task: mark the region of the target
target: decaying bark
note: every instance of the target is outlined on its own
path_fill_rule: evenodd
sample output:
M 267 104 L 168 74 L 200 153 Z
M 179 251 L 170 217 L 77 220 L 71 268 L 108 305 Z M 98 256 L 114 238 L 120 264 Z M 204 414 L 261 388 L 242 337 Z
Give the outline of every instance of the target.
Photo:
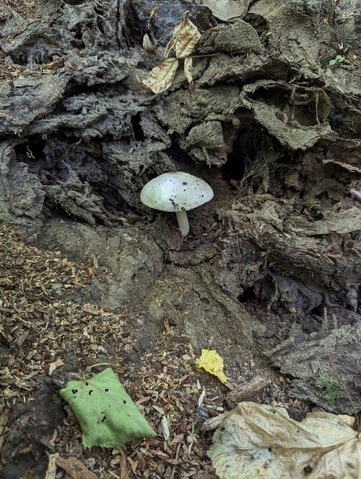
M 301 360 L 310 367 L 307 373 L 298 374 L 299 349 L 285 349 L 281 364 L 279 352 L 269 353 L 275 365 L 294 377 L 293 392 L 328 407 L 321 393 L 310 380 L 311 354 L 324 339 L 310 339 L 309 335 L 336 338 L 342 323 L 352 345 L 356 345 L 356 323 L 360 320 L 361 286 L 361 203 L 349 194 L 351 189 L 361 190 L 361 142 L 359 18 L 330 0 L 302 1 L 261 0 L 253 4 L 244 18 L 234 18 L 224 23 L 191 3 L 162 2 L 156 13 L 149 2 L 117 0 L 37 0 L 34 18 L 25 19 L 1 1 L 0 45 L 3 55 L 0 89 L 0 221 L 17 225 L 49 245 L 51 236 L 46 227 L 49 216 L 85 224 L 117 227 L 122 236 L 125 230 L 135 245 L 127 257 L 140 258 L 140 268 L 133 261 L 126 272 L 115 260 L 113 267 L 121 270 L 117 279 L 123 286 L 121 300 L 132 305 L 134 278 L 138 278 L 136 300 L 146 302 L 150 318 L 159 321 L 171 319 L 186 324 L 195 338 L 231 330 L 236 343 L 251 347 L 252 313 L 259 344 L 297 337 L 306 354 Z M 138 201 L 141 186 L 156 174 L 180 168 L 206 177 L 216 191 L 215 201 L 191 218 L 193 234 L 180 246 L 172 219 L 157 215 L 154 224 L 149 224 L 149 211 Z M 183 73 L 179 71 L 169 92 L 155 96 L 141 87 L 141 79 L 162 60 L 162 51 L 174 27 L 187 9 L 202 33 L 194 61 L 194 88 L 188 88 Z M 360 393 L 360 384 L 344 371 L 345 363 L 336 356 L 332 361 L 354 396 Z M 323 323 L 324 310 L 336 307 L 333 323 Z M 141 45 L 146 32 L 154 47 L 145 51 Z M 149 237 L 157 241 L 153 260 Z M 163 254 L 170 264 L 156 267 Z M 201 319 L 191 318 L 188 302 Z M 107 303 L 114 306 L 115 285 Z M 207 321 L 210 316 L 216 325 L 207 330 Z M 328 63 L 340 55 L 334 66 Z M 179 279 L 179 292 L 173 289 Z M 336 339 L 331 348 L 339 348 Z M 353 374 L 359 374 L 357 363 Z

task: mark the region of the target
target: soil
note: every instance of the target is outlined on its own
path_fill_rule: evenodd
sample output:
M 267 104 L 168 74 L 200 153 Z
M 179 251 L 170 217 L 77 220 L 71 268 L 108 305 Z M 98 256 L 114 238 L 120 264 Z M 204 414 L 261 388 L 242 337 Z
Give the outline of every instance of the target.
M 206 422 L 243 400 L 285 406 L 293 418 L 301 419 L 307 411 L 319 408 L 333 413 L 356 414 L 361 410 L 361 234 L 360 4 L 356 1 L 240 1 L 235 18 L 225 2 L 164 2 L 101 0 L 26 1 L 6 0 L 0 2 L 0 384 L 2 388 L 0 425 L 1 473 L 4 479 L 186 478 L 217 479 L 207 452 L 213 437 Z M 157 434 L 156 438 L 136 440 L 119 449 L 82 448 L 79 424 L 58 392 L 69 380 L 102 370 L 110 364 Z M 174 214 L 151 211 L 139 202 L 141 186 L 160 173 L 181 169 L 204 179 L 214 188 L 214 200 L 188 213 L 192 230 L 186 238 L 180 237 Z M 164 48 L 182 16 L 195 24 L 201 36 L 194 53 L 191 85 L 180 68 L 165 92 L 153 94 L 141 83 L 162 61 Z M 215 349 L 224 359 L 227 384 L 194 367 L 202 349 Z

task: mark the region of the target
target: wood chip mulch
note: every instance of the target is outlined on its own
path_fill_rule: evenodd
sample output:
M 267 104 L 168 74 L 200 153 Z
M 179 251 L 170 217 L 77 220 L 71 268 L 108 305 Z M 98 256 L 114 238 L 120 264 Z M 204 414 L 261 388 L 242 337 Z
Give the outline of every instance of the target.
M 31 18 L 34 13 L 35 9 L 35 0 L 3 0 L 3 3 L 8 6 L 15 10 L 15 11 L 25 19 L 27 18 Z
M 216 416 L 221 410 L 223 397 L 215 381 L 211 381 L 201 408 L 196 403 L 202 394 L 201 375 L 194 370 L 195 353 L 189 341 L 166 323 L 153 349 L 146 352 L 135 361 L 124 358 L 124 351 L 132 342 L 132 321 L 136 322 L 137 313 L 104 311 L 101 306 L 81 301 L 95 274 L 93 267 L 71 261 L 57 251 L 42 251 L 21 241 L 12 229 L 0 224 L 0 385 L 2 392 L 0 423 L 0 448 L 4 445 L 4 451 L 14 428 L 21 427 L 14 416 L 18 409 L 44 407 L 42 401 L 38 407 L 35 399 L 41 386 L 53 388 L 55 394 L 69 380 L 79 376 L 86 367 L 106 361 L 117 373 L 131 396 L 158 434 L 155 438 L 134 441 L 119 449 L 104 449 L 96 447 L 85 451 L 81 444 L 81 431 L 68 406 L 58 398 L 48 406 L 53 413 L 67 411 L 64 421 L 52 429 L 45 424 L 46 433 L 38 438 L 36 423 L 32 426 L 34 431 L 23 435 L 13 452 L 0 459 L 0 469 L 16 459 L 16 454 L 33 454 L 37 464 L 43 466 L 44 474 L 22 476 L 26 478 L 109 479 L 156 478 L 177 479 L 187 478 L 208 479 L 216 477 L 206 452 L 211 442 L 211 434 L 199 431 L 206 414 Z

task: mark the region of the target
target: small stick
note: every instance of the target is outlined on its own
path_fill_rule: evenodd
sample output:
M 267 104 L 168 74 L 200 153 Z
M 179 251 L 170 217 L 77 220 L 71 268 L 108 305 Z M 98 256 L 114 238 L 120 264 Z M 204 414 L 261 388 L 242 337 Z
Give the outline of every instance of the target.
M 179 443 L 177 449 L 175 459 L 177 462 L 179 458 L 179 455 L 180 451 L 181 443 Z M 174 479 L 176 468 L 177 467 L 176 464 L 173 468 L 170 479 Z

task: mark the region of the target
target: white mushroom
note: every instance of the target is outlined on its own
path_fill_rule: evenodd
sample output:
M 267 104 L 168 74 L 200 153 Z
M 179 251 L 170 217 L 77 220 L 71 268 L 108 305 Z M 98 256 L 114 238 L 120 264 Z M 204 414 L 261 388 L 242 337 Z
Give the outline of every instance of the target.
M 214 195 L 212 188 L 203 180 L 190 174 L 183 172 L 169 172 L 161 175 L 148 182 L 143 188 L 140 195 L 140 199 L 142 203 L 149 207 L 157 210 L 176 213 L 179 229 L 184 238 L 189 232 L 189 224 L 186 212 L 198 207 L 211 200 Z

